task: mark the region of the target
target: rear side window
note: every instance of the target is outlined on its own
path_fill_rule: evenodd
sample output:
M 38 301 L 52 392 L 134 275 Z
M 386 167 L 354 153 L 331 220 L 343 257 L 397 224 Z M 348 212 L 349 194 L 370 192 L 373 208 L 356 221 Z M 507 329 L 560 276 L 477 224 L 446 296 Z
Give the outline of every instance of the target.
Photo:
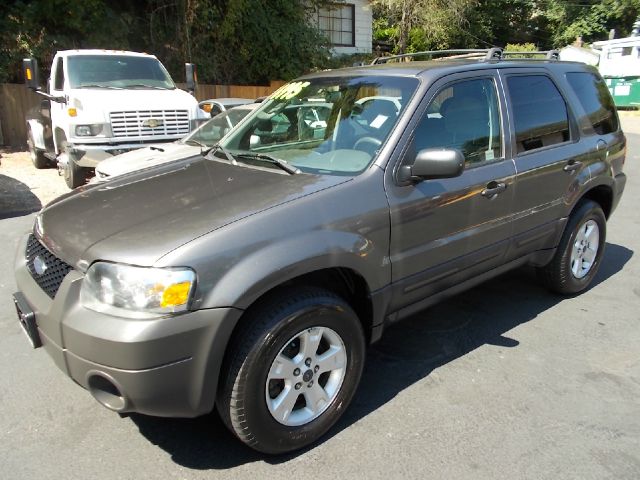
M 520 153 L 562 143 L 568 141 L 570 137 L 568 116 L 566 104 L 562 96 L 552 81 L 546 75 L 528 75 L 524 76 L 507 76 L 507 84 L 512 104 L 516 134 L 517 152 Z
M 618 121 L 613 100 L 604 81 L 593 73 L 580 72 L 566 74 L 568 82 L 577 96 L 591 123 L 596 133 L 602 135 L 614 132 L 618 130 Z

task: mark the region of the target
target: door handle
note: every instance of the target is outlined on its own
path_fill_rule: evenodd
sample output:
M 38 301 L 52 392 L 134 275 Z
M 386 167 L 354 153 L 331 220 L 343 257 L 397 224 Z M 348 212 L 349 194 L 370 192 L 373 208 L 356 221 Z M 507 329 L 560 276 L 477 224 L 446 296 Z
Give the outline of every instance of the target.
M 601 139 L 599 139 L 596 145 L 596 149 L 599 151 L 606 148 L 608 144 L 607 143 L 605 140 Z
M 487 198 L 492 198 L 497 195 L 505 191 L 507 187 L 506 183 L 493 181 L 487 184 L 486 188 L 482 190 L 481 195 Z
M 576 161 L 571 161 L 562 168 L 566 172 L 572 172 L 577 170 L 582 167 L 582 162 Z

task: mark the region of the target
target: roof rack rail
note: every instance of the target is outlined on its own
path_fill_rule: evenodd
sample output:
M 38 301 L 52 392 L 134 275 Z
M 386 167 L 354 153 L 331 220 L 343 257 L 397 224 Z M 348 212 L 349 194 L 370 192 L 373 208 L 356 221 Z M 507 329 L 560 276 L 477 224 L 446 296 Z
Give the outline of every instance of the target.
M 489 49 L 460 49 L 438 50 L 415 52 L 384 57 L 379 57 L 373 60 L 371 65 L 382 64 L 392 61 L 401 61 L 402 59 L 415 57 L 425 55 L 433 56 L 438 55 L 459 59 L 464 58 L 480 58 L 486 61 L 499 61 L 514 55 L 524 55 L 528 56 L 545 55 L 545 60 L 559 60 L 559 50 L 539 51 L 505 51 L 497 46 Z
M 516 55 L 544 55 L 545 59 L 552 60 L 559 60 L 559 56 L 560 54 L 559 50 L 550 50 L 546 51 L 502 51 L 502 57 Z
M 377 58 L 373 60 L 372 65 L 387 63 L 390 60 L 394 60 L 398 61 L 407 58 L 425 55 L 434 55 L 455 56 L 458 58 L 476 58 L 483 54 L 487 60 L 492 58 L 497 59 L 495 56 L 496 51 L 503 51 L 498 48 L 493 48 L 491 49 L 454 49 L 442 50 L 422 51 Z M 493 55 L 490 58 L 489 54 Z

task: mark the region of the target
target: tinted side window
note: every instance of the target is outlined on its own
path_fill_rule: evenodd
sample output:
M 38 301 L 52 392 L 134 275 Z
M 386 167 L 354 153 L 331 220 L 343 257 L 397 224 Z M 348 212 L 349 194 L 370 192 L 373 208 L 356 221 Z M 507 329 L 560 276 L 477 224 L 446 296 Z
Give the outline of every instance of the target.
M 495 85 L 492 79 L 475 79 L 458 82 L 441 90 L 432 101 L 416 129 L 414 140 L 415 152 L 428 148 L 446 148 L 459 149 L 464 154 L 467 165 L 491 161 L 502 156 L 501 122 Z
M 613 132 L 618 130 L 618 121 L 613 100 L 606 85 L 602 79 L 592 73 L 581 72 L 583 73 L 569 73 L 566 75 L 568 82 L 573 90 L 576 94 L 590 121 L 596 133 L 602 135 Z
M 507 84 L 512 104 L 516 134 L 517 149 L 518 153 L 565 142 L 570 139 L 567 108 L 563 97 L 550 79 L 543 75 L 530 75 L 526 76 L 507 76 Z
M 56 69 L 54 83 L 54 90 L 64 90 L 64 80 L 63 59 L 58 57 L 56 64 Z

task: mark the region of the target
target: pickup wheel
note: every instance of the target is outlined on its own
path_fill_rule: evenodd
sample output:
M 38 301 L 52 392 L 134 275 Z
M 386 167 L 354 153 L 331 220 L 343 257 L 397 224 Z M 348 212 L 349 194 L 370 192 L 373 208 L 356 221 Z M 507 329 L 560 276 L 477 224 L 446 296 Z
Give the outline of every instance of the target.
M 67 185 L 71 190 L 85 184 L 88 178 L 88 169 L 78 166 L 73 159 L 69 158 L 65 166 L 64 171 L 64 178 Z
M 36 148 L 31 128 L 28 128 L 27 141 L 30 157 L 35 168 L 40 169 L 51 167 L 52 163 L 45 156 L 43 151 L 37 148 Z
M 74 189 L 86 183 L 88 178 L 90 169 L 78 166 L 74 160 L 72 155 L 68 150 L 66 143 L 64 143 L 62 149 L 62 155 L 67 156 L 63 169 L 63 174 L 65 182 L 70 189 Z
M 361 377 L 365 354 L 365 342 L 361 323 L 349 304 L 337 295 L 322 289 L 309 287 L 283 291 L 249 310 L 241 328 L 234 336 L 227 353 L 222 381 L 218 391 L 217 408 L 225 424 L 242 441 L 255 450 L 272 454 L 288 452 L 299 449 L 317 440 L 338 420 L 352 399 Z
M 576 294 L 586 289 L 590 284 L 597 273 L 605 247 L 606 227 L 606 218 L 600 206 L 591 200 L 582 200 L 570 217 L 557 250 L 551 262 L 547 265 L 538 269 L 538 275 L 547 288 L 554 292 L 566 295 Z

